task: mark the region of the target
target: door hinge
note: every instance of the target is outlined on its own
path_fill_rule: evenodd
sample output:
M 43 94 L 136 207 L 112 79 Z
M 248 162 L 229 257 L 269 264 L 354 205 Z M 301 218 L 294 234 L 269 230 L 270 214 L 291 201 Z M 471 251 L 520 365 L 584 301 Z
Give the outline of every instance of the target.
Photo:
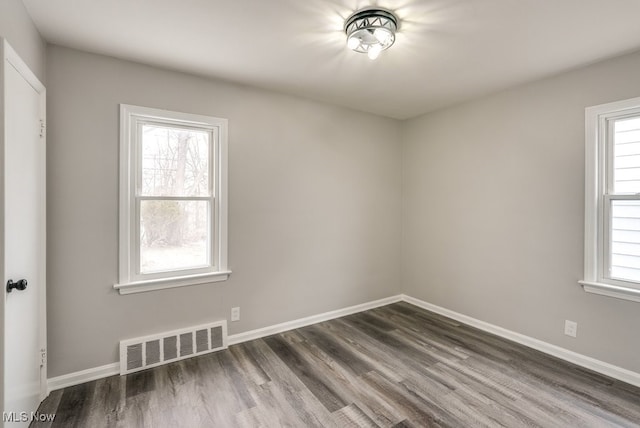
M 41 354 L 41 362 L 40 367 L 44 367 L 46 365 L 47 359 L 47 353 L 45 348 L 43 348 L 40 350 Z
M 45 135 L 46 131 L 46 124 L 44 120 L 40 120 L 40 136 L 42 139 Z

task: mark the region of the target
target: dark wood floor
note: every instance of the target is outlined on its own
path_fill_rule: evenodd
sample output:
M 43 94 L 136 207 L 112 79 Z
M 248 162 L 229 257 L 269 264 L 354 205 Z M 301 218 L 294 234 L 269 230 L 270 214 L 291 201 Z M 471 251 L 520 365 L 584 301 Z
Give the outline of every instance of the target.
M 41 406 L 40 412 L 58 414 L 52 426 L 79 427 L 321 427 L 428 427 L 522 427 L 575 427 L 640 426 L 640 389 L 603 376 L 404 303 L 403 302 L 230 347 L 224 351 L 179 362 L 124 377 L 115 376 L 53 392 Z

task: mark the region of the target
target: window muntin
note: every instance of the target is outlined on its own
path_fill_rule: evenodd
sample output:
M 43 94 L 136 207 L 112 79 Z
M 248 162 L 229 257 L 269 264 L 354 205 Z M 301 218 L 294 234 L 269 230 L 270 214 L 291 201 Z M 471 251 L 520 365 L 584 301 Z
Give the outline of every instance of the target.
M 121 105 L 120 264 L 120 280 L 116 287 L 122 289 L 134 284 L 163 281 L 162 289 L 169 286 L 167 280 L 179 280 L 180 285 L 190 285 L 185 279 L 198 277 L 196 283 L 202 283 L 213 274 L 211 281 L 225 280 L 229 273 L 226 267 L 226 120 L 215 118 L 125 105 Z

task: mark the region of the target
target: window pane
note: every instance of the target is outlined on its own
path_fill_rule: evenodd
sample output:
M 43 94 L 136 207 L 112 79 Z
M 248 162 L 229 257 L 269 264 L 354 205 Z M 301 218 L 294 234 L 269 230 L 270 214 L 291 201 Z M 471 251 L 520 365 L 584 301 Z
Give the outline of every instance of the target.
M 614 121 L 614 157 L 613 162 L 614 174 L 614 193 L 640 193 L 640 117 Z
M 640 201 L 618 201 L 612 201 L 611 210 L 611 222 L 612 226 L 611 243 L 611 278 L 636 282 L 640 282 Z
M 141 128 L 142 145 L 141 150 L 142 163 L 141 182 L 141 195 L 146 196 L 209 196 L 209 159 L 210 137 L 209 132 L 179 128 L 174 128 L 145 124 Z
M 209 201 L 201 201 L 147 200 L 140 202 L 141 219 L 140 248 L 140 273 L 147 273 L 171 270 L 205 267 L 210 265 L 209 248 Z

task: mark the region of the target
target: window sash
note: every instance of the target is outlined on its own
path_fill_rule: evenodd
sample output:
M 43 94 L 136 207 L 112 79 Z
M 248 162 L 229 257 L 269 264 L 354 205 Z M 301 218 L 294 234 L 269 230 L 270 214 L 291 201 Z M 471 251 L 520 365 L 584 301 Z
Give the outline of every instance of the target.
M 208 168 L 208 182 L 207 191 L 210 196 L 214 198 L 217 185 L 215 171 L 215 162 L 218 149 L 220 132 L 218 127 L 206 127 L 195 125 L 190 125 L 179 122 L 151 120 L 145 117 L 135 116 L 133 119 L 132 133 L 135 132 L 135 136 L 132 134 L 131 136 L 136 145 L 134 150 L 136 170 L 135 175 L 135 196 L 142 196 L 143 176 L 143 149 L 142 145 L 143 133 L 143 127 L 146 125 L 170 129 L 177 129 L 192 130 L 209 133 Z
M 603 115 L 599 123 L 600 131 L 600 136 L 601 146 L 601 151 L 604 155 L 603 168 L 604 176 L 600 178 L 605 182 L 604 191 L 604 195 L 615 195 L 615 170 L 614 166 L 615 152 L 615 121 L 640 117 L 640 109 L 634 109 L 623 113 L 619 112 Z M 620 195 L 625 195 L 630 193 L 617 193 Z
M 612 246 L 613 224 L 612 207 L 614 202 L 619 201 L 640 201 L 640 194 L 634 195 L 603 195 L 603 214 L 601 223 L 602 225 L 602 243 L 600 253 L 601 267 L 599 280 L 605 283 L 633 288 L 640 289 L 640 281 L 626 280 L 612 277 L 612 261 L 613 257 Z
M 217 220 L 216 199 L 212 197 L 161 197 L 139 196 L 135 198 L 135 222 L 136 228 L 132 238 L 136 240 L 133 246 L 132 259 L 132 278 L 137 281 L 159 279 L 169 277 L 193 275 L 197 275 L 217 271 L 219 267 L 216 261 L 219 259 L 217 240 Z M 141 216 L 141 201 L 162 201 L 164 200 L 169 201 L 203 201 L 208 202 L 208 211 L 207 218 L 208 222 L 207 233 L 207 264 L 200 267 L 182 268 L 178 268 L 159 271 L 142 273 L 141 270 L 141 251 L 142 247 L 141 238 L 142 219 Z

